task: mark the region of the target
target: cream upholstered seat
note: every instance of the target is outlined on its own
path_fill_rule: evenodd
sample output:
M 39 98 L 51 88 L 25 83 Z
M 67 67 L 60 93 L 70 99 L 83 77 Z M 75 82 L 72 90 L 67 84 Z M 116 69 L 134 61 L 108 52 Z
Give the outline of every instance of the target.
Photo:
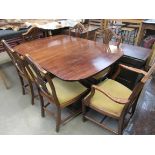
M 100 109 L 100 111 L 102 111 L 106 113 L 110 113 L 112 115 L 116 117 L 119 117 L 125 105 L 126 104 L 120 104 L 113 101 L 105 95 L 99 91 L 95 91 L 95 93 L 93 97 L 91 98 L 90 102 L 90 106 L 92 106 L 96 109 Z M 98 85 L 99 87 L 107 92 L 108 92 L 114 97 L 128 99 L 129 96 L 131 95 L 132 91 L 120 83 L 119 83 L 116 81 L 110 79 L 106 79 L 106 80 L 102 82 Z
M 83 86 L 83 85 L 78 82 L 72 82 L 64 81 L 60 79 L 55 77 L 55 78 L 52 79 L 56 92 L 58 99 L 60 103 L 60 106 L 63 107 L 67 106 L 68 103 L 69 105 L 68 101 L 72 100 L 78 97 L 87 90 L 87 88 Z M 49 92 L 52 94 L 52 91 L 49 85 L 49 83 L 47 83 L 46 86 Z

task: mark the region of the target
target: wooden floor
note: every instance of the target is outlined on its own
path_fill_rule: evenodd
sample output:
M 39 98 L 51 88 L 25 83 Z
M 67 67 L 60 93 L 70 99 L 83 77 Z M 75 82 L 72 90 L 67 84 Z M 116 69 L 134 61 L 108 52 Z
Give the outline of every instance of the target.
M 128 134 L 133 135 L 133 134 L 144 135 L 150 135 L 155 134 L 155 74 L 154 74 L 152 79 L 148 81 L 143 90 L 138 101 L 137 105 L 136 110 L 127 127 L 125 130 L 124 134 Z

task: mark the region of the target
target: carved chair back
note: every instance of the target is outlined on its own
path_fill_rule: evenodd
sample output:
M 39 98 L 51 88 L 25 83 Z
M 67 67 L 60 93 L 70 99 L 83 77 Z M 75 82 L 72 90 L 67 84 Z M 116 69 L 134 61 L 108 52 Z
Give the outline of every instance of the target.
M 141 82 L 145 83 L 155 71 L 155 63 L 153 64 L 152 64 L 151 68 L 149 70 L 146 75 L 142 78 Z
M 26 71 L 23 59 L 24 58 L 20 55 L 10 47 L 8 43 L 4 40 L 1 41 L 3 45 L 11 59 L 14 65 L 19 73 L 20 74 L 27 77 L 28 78 L 29 77 L 27 71 Z
M 8 54 L 11 59 L 13 64 L 15 65 L 15 61 L 13 55 L 12 54 L 14 51 L 7 42 L 3 39 L 2 41 L 1 39 L 1 42 L 4 48 Z
M 117 33 L 116 35 L 114 31 L 113 33 L 113 30 L 109 28 L 107 28 L 96 32 L 94 38 L 94 40 L 95 42 L 98 35 L 102 37 L 103 39 L 103 43 L 109 45 L 110 42 L 113 37 L 115 37 L 116 41 L 116 45 L 119 49 L 119 46 L 122 41 L 122 37 L 117 35 Z
M 138 69 L 134 69 L 134 71 L 132 68 L 132 71 L 136 72 L 143 75 L 142 77 L 136 85 L 132 91 L 132 93 L 129 98 L 129 104 L 126 104 L 124 110 L 125 110 L 134 105 L 135 103 L 136 105 L 136 102 L 144 86 L 144 85 L 146 82 L 150 77 L 155 70 L 155 63 L 154 63 L 151 68 L 150 68 L 148 72 L 146 72 L 142 70 Z M 115 79 L 118 75 L 119 74 L 121 69 L 119 67 L 118 70 L 115 75 L 114 75 L 112 79 Z M 121 66 L 125 69 L 129 69 L 130 71 L 130 67 L 124 67 L 124 65 Z
M 30 41 L 35 39 L 39 39 L 39 38 L 43 37 L 43 30 L 41 28 L 35 27 L 31 27 L 26 33 L 22 34 L 23 38 L 23 41 Z
M 71 32 L 75 31 L 74 32 L 76 37 L 81 37 L 82 32 L 86 31 L 86 28 L 84 27 L 85 26 L 80 23 L 77 24 L 72 28 L 69 29 L 69 34 L 71 37 Z
M 104 29 L 103 32 L 103 43 L 105 44 L 109 44 L 109 43 L 114 35 L 111 29 Z
M 26 67 L 31 76 L 35 82 L 38 88 L 42 93 L 44 95 L 53 101 L 54 101 L 54 103 L 59 105 L 59 103 L 56 93 L 54 85 L 52 81 L 52 80 L 54 77 L 53 75 L 46 71 L 42 68 L 41 67 L 40 65 L 35 62 L 34 61 L 27 53 L 24 58 L 25 64 Z M 51 89 L 52 95 L 47 88 L 46 84 L 48 83 L 50 88 L 48 89 Z

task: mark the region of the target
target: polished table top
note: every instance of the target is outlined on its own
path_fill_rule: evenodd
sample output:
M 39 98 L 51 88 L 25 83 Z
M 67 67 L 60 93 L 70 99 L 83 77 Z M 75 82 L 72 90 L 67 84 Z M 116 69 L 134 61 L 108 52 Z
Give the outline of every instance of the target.
M 71 37 L 66 35 L 57 35 L 59 36 L 49 37 L 45 38 L 28 42 L 20 44 L 14 48 L 16 51 L 23 55 L 27 53 L 38 63 L 46 70 L 50 72 L 56 76 L 64 80 L 80 80 L 85 79 L 94 75 L 108 67 L 114 63 L 121 57 L 123 56 L 123 53 L 121 49 L 117 49 L 117 47 L 112 45 L 108 46 L 88 40 L 80 38 Z

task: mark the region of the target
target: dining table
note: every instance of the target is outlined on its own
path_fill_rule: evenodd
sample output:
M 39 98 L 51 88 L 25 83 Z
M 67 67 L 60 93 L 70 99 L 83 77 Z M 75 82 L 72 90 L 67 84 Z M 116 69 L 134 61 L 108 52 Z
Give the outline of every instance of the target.
M 110 45 L 105 45 L 102 43 L 100 43 L 93 41 L 81 38 L 78 38 L 66 35 L 55 35 L 57 36 L 53 36 L 39 39 L 23 43 L 20 44 L 15 47 L 14 48 L 15 51 L 22 55 L 29 54 L 32 59 L 36 62 L 44 69 L 51 73 L 57 77 L 63 80 L 73 81 L 77 81 L 89 78 L 98 73 L 102 71 L 108 67 L 112 65 L 117 61 L 123 56 L 123 52 L 122 49 L 116 47 L 118 46 Z

